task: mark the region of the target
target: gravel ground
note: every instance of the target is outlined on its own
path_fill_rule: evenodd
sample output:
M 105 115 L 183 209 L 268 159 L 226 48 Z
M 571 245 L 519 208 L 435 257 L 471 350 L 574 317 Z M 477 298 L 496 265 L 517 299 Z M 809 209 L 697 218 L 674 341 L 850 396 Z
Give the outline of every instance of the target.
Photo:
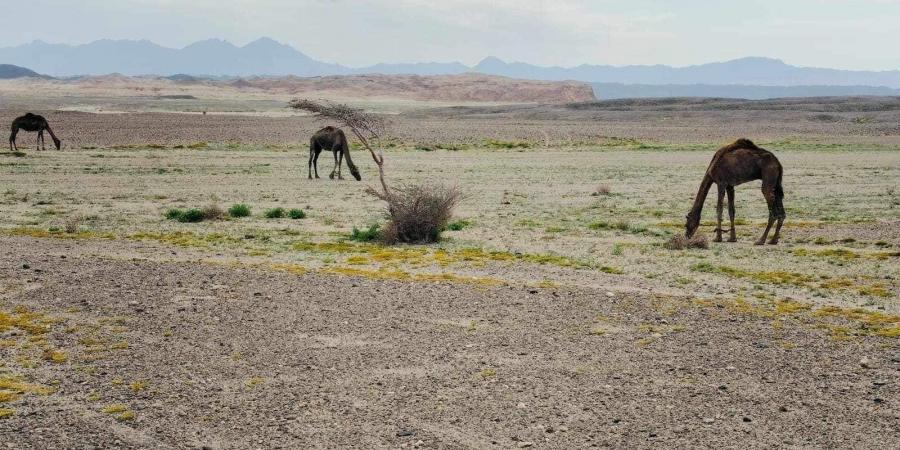
M 50 388 L 54 392 L 26 393 L 5 405 L 13 413 L 0 421 L 0 441 L 12 448 L 557 448 L 604 447 L 897 448 L 900 444 L 898 397 L 900 354 L 893 341 L 873 336 L 837 341 L 799 315 L 766 317 L 724 305 L 697 304 L 688 298 L 632 294 L 604 289 L 493 287 L 390 281 L 317 274 L 300 275 L 194 262 L 162 262 L 130 257 L 134 243 L 115 242 L 118 256 L 94 255 L 93 247 L 62 240 L 4 237 L 0 257 L 1 312 L 21 317 L 25 308 L 48 329 L 39 339 L 23 324 L 2 330 L 3 376 Z M 32 357 L 38 346 L 66 357 Z M 40 312 L 54 319 L 41 322 Z
M 483 145 L 487 140 L 524 141 L 534 146 L 637 147 L 660 145 L 719 145 L 744 136 L 764 143 L 777 142 L 783 147 L 808 143 L 826 146 L 842 144 L 855 148 L 877 146 L 900 147 L 900 106 L 895 102 L 885 104 L 882 99 L 864 100 L 849 104 L 827 101 L 797 105 L 793 102 L 730 103 L 696 106 L 692 102 L 655 104 L 650 102 L 632 105 L 613 102 L 567 106 L 520 105 L 514 106 L 431 108 L 422 103 L 392 108 L 401 114 L 390 114 L 389 137 L 406 146 L 433 146 Z M 161 104 L 151 112 L 146 112 L 147 105 L 161 102 L 139 97 L 111 98 L 104 100 L 106 113 L 81 112 L 78 97 L 48 104 L 29 96 L 26 101 L 6 98 L 0 90 L 0 125 L 29 110 L 46 116 L 67 149 L 132 145 L 189 145 L 199 142 L 278 145 L 307 145 L 309 136 L 324 124 L 307 116 L 297 116 L 285 106 L 288 98 L 256 107 L 252 100 L 233 99 L 223 105 L 191 105 L 192 101 Z M 19 143 L 27 147 L 33 146 L 34 134 L 22 133 Z M 200 110 L 209 110 L 209 114 L 201 115 Z M 97 111 L 94 106 L 83 110 Z

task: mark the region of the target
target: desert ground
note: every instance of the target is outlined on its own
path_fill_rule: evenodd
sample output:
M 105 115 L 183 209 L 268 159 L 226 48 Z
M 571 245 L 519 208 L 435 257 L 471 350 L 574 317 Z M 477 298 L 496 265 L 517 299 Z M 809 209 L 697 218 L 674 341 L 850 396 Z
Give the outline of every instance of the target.
M 69 92 L 33 98 L 64 143 L 62 151 L 34 149 L 34 134 L 19 134 L 20 153 L 0 152 L 0 442 L 10 448 L 526 448 L 897 448 L 900 442 L 900 103 L 895 99 L 829 99 L 753 102 L 715 100 L 625 101 L 551 105 L 469 103 L 454 105 L 363 99 L 358 104 L 388 113 L 391 123 L 383 140 L 387 175 L 394 184 L 430 182 L 456 186 L 466 194 L 440 244 L 387 246 L 348 239 L 353 230 L 384 222 L 384 204 L 365 190 L 378 182 L 375 163 L 356 145 L 352 153 L 364 180 L 330 181 L 331 155 L 321 155 L 318 180 L 307 180 L 308 136 L 325 122 L 285 110 L 283 99 L 159 99 L 107 94 L 90 97 Z M 787 217 L 780 245 L 753 246 L 768 215 L 757 181 L 737 188 L 738 243 L 710 243 L 710 249 L 668 250 L 662 243 L 683 230 L 684 219 L 713 151 L 738 137 L 748 137 L 775 153 L 783 165 Z M 236 203 L 250 206 L 251 216 L 185 223 L 165 218 L 170 209 L 208 208 L 226 210 Z M 0 124 L 22 113 L 29 96 L 4 85 Z M 707 200 L 700 232 L 712 238 L 715 194 Z M 305 218 L 266 218 L 266 210 L 303 209 Z

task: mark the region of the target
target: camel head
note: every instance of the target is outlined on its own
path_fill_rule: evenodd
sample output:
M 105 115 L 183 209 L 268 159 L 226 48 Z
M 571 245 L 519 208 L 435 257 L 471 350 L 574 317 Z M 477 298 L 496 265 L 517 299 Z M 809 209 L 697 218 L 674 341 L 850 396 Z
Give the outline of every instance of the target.
M 361 181 L 361 176 L 357 168 L 355 167 L 350 167 L 350 171 L 352 175 L 357 181 Z
M 61 140 L 58 140 L 60 139 L 54 137 L 53 139 L 52 137 L 55 146 L 57 150 L 60 150 L 61 146 Z
M 698 228 L 700 224 L 700 215 L 693 212 L 690 212 L 686 217 L 685 232 L 685 236 L 689 238 L 693 236 Z

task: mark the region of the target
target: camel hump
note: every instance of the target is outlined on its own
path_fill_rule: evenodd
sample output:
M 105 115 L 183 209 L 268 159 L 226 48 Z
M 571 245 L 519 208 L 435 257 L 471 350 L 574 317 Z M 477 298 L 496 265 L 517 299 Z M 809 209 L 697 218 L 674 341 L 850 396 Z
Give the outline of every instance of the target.
M 758 149 L 758 147 L 750 140 L 746 138 L 740 138 L 730 145 L 729 147 L 736 149 L 739 148 Z
M 330 126 L 326 126 L 319 130 L 321 132 L 333 132 L 338 129 L 334 127 L 329 125 Z
M 25 114 L 25 117 L 36 117 L 36 115 L 30 112 L 29 112 Z

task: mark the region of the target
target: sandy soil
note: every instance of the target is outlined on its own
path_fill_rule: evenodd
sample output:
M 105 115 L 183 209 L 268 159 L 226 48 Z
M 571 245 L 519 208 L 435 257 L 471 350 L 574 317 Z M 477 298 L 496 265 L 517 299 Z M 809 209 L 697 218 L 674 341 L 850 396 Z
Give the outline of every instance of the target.
M 29 382 L 54 388 L 48 395 L 24 394 L 12 416 L 0 421 L 0 439 L 15 448 L 104 447 L 145 448 L 357 448 L 402 447 L 441 448 L 718 447 L 722 446 L 891 448 L 898 445 L 897 373 L 900 354 L 880 338 L 838 343 L 792 314 L 778 319 L 735 313 L 726 306 L 698 306 L 689 298 L 633 295 L 606 290 L 494 288 L 384 281 L 321 275 L 294 275 L 208 264 L 169 263 L 96 257 L 62 241 L 4 237 L 0 263 L 4 314 L 19 306 L 55 318 L 43 338 L 48 347 L 65 353 L 65 362 L 40 361 L 25 373 Z M 27 330 L 4 331 L 6 339 L 25 340 Z M 29 355 L 21 347 L 6 351 Z

